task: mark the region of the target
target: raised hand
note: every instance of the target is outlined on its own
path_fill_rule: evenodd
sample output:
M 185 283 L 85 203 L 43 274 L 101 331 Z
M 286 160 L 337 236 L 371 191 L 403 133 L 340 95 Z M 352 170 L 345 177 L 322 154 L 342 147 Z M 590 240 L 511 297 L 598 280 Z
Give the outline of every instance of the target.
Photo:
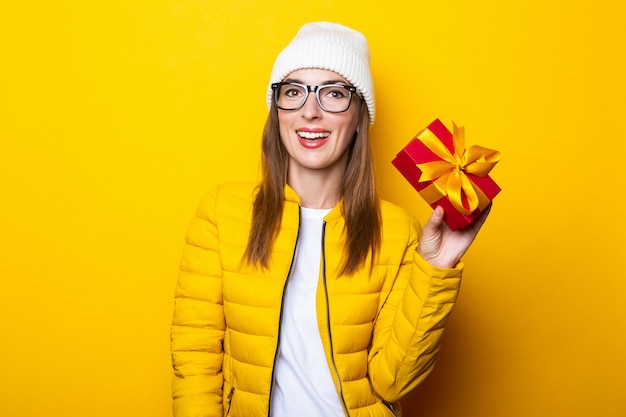
M 420 255 L 433 266 L 446 268 L 450 268 L 455 266 L 466 252 L 475 238 L 486 219 L 491 209 L 491 203 L 476 219 L 472 224 L 462 229 L 453 231 L 443 222 L 444 212 L 440 206 L 436 208 L 423 228 L 419 243 L 417 250 Z

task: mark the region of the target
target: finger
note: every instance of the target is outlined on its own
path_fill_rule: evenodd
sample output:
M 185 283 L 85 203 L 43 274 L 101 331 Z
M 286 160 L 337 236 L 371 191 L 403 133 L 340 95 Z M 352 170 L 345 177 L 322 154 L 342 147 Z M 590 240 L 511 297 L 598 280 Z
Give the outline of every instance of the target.
M 491 202 L 481 213 L 475 220 L 474 223 L 474 228 L 475 228 L 477 232 L 482 226 L 486 220 L 491 210 L 492 204 Z
M 423 234 L 430 235 L 437 233 L 440 228 L 443 221 L 444 216 L 444 212 L 443 207 L 437 206 L 429 218 L 429 219 L 423 228 Z

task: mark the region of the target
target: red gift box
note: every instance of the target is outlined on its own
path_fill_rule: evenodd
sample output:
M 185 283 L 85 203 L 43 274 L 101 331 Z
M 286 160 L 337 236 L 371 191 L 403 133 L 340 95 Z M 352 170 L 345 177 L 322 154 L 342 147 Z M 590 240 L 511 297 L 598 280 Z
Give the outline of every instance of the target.
M 441 121 L 437 119 L 420 132 L 397 154 L 392 163 L 433 209 L 440 205 L 445 211 L 444 221 L 453 230 L 463 228 L 471 224 L 502 189 L 487 175 L 500 158 L 500 152 L 477 146 L 465 149 L 464 136 L 464 128 L 455 126 L 452 134 Z

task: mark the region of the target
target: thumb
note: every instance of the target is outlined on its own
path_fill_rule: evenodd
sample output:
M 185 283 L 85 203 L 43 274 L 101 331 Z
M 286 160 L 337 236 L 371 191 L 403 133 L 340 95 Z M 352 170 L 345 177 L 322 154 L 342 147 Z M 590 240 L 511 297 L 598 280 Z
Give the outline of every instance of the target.
M 444 213 L 443 209 L 438 206 L 431 215 L 429 219 L 423 227 L 418 246 L 418 252 L 427 262 L 432 262 L 439 252 L 442 240 L 441 225 L 443 221 Z
M 424 226 L 422 232 L 423 237 L 429 236 L 427 237 L 432 236 L 438 233 L 442 224 L 444 216 L 444 212 L 443 207 L 437 206 Z

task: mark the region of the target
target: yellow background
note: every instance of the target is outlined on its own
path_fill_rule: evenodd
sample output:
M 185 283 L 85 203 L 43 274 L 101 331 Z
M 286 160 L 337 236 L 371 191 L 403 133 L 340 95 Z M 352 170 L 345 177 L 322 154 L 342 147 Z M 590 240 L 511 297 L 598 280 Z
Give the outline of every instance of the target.
M 381 195 L 409 209 L 424 221 L 431 211 L 389 162 L 417 131 L 436 118 L 466 126 L 467 142 L 500 150 L 504 156 L 491 175 L 502 187 L 490 219 L 465 259 L 467 266 L 460 301 L 452 316 L 436 370 L 405 404 L 406 416 L 453 417 L 592 416 L 615 417 L 626 415 L 626 301 L 624 193 L 624 136 L 626 10 L 623 1 L 437 1 L 377 2 L 320 0 L 314 1 L 107 0 L 2 2 L 0 19 L 0 415 L 9 417 L 170 416 L 169 323 L 177 268 L 185 229 L 201 196 L 211 185 L 227 180 L 254 179 L 258 176 L 259 138 L 266 113 L 264 92 L 274 58 L 306 20 L 339 20 L 364 32 L 370 43 L 377 98 L 377 121 L 372 131 Z

